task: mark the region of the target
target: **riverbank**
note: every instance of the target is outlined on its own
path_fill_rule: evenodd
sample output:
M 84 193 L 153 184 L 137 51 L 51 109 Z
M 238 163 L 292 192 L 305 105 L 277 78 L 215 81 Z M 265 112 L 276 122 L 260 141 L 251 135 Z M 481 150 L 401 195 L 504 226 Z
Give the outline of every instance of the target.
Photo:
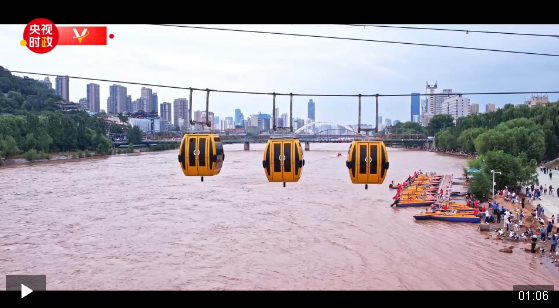
M 519 194 L 519 200 L 526 197 L 524 209 L 520 203 L 514 203 L 504 200 L 503 196 L 496 196 L 497 203 L 505 207 L 508 211 L 515 212 L 516 209 L 521 210 L 524 215 L 522 227 L 518 233 L 520 235 L 529 228 L 535 233 L 539 233 L 541 225 L 537 219 L 532 216 L 532 212 L 538 205 L 542 206 L 541 200 L 532 201 L 523 194 Z M 502 237 L 497 237 L 495 232 L 499 229 L 506 230 L 506 226 L 502 218 L 501 223 L 490 223 L 490 234 L 485 238 L 491 240 L 492 243 L 504 245 L 500 252 L 509 253 L 515 251 L 531 253 L 531 243 L 529 238 L 525 241 L 521 239 L 517 240 L 513 240 L 509 238 L 509 232 L 505 232 Z M 538 240 L 536 248 L 537 252 L 532 257 L 539 260 L 537 261 L 546 268 L 550 273 L 559 278 L 559 256 L 555 253 L 550 253 L 551 244 L 551 240 L 544 241 Z M 546 228 L 550 217 L 555 214 L 549 213 L 542 215 Z M 557 234 L 557 221 L 555 221 L 555 225 L 551 234 Z M 512 220 L 513 225 L 519 223 L 517 219 Z M 543 251 L 539 250 L 543 247 Z
M 4 167 L 16 166 L 18 165 L 30 163 L 44 163 L 56 161 L 75 161 L 103 157 L 118 155 L 124 155 L 135 154 L 145 152 L 159 152 L 164 151 L 175 150 L 177 149 L 161 150 L 157 151 L 141 150 L 145 148 L 141 148 L 139 149 L 134 149 L 134 152 L 129 153 L 127 152 L 122 153 L 114 152 L 110 154 L 103 155 L 99 155 L 95 152 L 70 152 L 50 153 L 51 156 L 50 159 L 42 159 L 28 160 L 21 155 L 15 156 L 14 158 L 6 159 L 2 159 L 2 163 L 0 166 L 0 170 Z
M 424 151 L 431 152 L 439 154 L 455 156 L 457 156 L 472 159 L 476 158 L 477 156 L 475 155 L 462 152 L 445 151 L 441 150 L 424 147 L 402 147 L 401 149 L 417 151 Z

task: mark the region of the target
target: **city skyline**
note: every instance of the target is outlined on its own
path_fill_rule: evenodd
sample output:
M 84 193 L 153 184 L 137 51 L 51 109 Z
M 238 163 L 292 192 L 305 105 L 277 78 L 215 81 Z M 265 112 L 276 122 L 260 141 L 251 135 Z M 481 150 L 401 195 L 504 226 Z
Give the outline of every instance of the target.
M 118 39 L 113 40 L 106 46 L 91 46 L 87 48 L 56 48 L 50 53 L 41 56 L 43 61 L 37 66 L 37 54 L 23 52 L 19 43 L 24 25 L 3 25 L 0 40 L 17 43 L 4 45 L 0 53 L 0 58 L 10 60 L 0 64 L 9 69 L 16 70 L 174 86 L 275 93 L 356 94 L 397 94 L 424 93 L 425 81 L 437 81 L 442 88 L 463 92 L 554 91 L 559 65 L 546 57 L 425 47 L 251 34 L 247 33 L 204 31 L 143 25 L 111 25 L 111 30 Z M 276 25 L 230 25 L 222 27 L 233 28 L 389 40 L 553 53 L 559 46 L 559 41 L 547 38 L 455 33 L 442 33 L 430 31 L 404 31 L 389 29 L 358 29 L 354 27 L 326 25 L 320 27 Z M 357 97 L 299 97 L 293 96 L 293 117 L 306 115 L 310 98 L 317 102 L 316 119 L 346 123 L 357 123 Z M 272 97 L 246 94 L 216 93 L 210 93 L 210 109 L 220 116 L 234 116 L 234 109 L 241 109 L 245 117 L 262 112 L 272 115 Z M 77 104 L 85 95 L 86 84 L 95 83 L 100 85 L 100 109 L 106 110 L 110 84 L 125 86 L 133 101 L 138 100 L 143 86 L 73 79 L 69 83 L 69 99 Z M 379 97 L 379 115 L 393 120 L 410 121 L 410 112 L 410 101 L 408 97 Z M 468 25 L 469 29 L 539 33 L 559 33 L 559 25 Z M 469 97 L 471 102 L 480 105 L 480 112 L 485 111 L 485 105 L 492 102 L 497 109 L 507 103 L 522 104 L 530 94 L 523 95 L 479 95 Z M 183 90 L 151 87 L 153 93 L 157 93 L 159 102 L 172 102 L 178 98 L 189 98 L 189 90 Z M 363 97 L 362 123 L 375 123 L 374 97 Z M 193 110 L 205 110 L 206 92 L 194 91 L 193 96 Z M 289 111 L 289 96 L 276 96 L 276 106 L 282 114 Z M 549 101 L 558 101 L 559 94 L 550 94 Z M 445 25 L 444 28 L 464 28 L 459 25 Z M 29 75 L 29 77 L 41 80 L 46 76 Z M 79 65 L 86 58 L 89 65 Z M 146 36 L 150 37 L 149 42 L 141 39 Z M 130 45 L 139 47 L 130 51 Z
M 479 104 L 470 102 L 470 98 L 461 98 L 462 94 L 451 89 L 443 89 L 439 92 L 437 81 L 433 84 L 426 83 L 426 90 L 422 106 L 420 102 L 421 93 L 410 93 L 410 120 L 402 120 L 386 118 L 384 123 L 382 114 L 378 117 L 379 130 L 385 127 L 395 125 L 400 122 L 413 121 L 426 126 L 433 115 L 431 111 L 437 114 L 449 114 L 456 118 L 479 112 Z M 158 95 L 150 88 L 142 87 L 140 97 L 132 104 L 132 95 L 127 95 L 127 88 L 113 83 L 110 87 L 110 95 L 107 101 L 107 106 L 112 109 L 106 112 L 113 114 L 124 112 L 134 113 L 141 110 L 148 109 L 152 106 L 158 115 L 173 125 L 177 125 L 180 116 L 185 121 L 189 117 L 188 111 L 189 104 L 186 98 L 175 99 L 174 103 L 158 103 Z M 262 113 L 252 114 L 245 117 L 241 110 L 236 108 L 234 116 L 218 115 L 214 116 L 214 112 L 210 111 L 215 120 L 214 126 L 225 127 L 245 126 L 252 116 L 261 114 L 273 116 L 273 114 Z M 99 85 L 91 83 L 86 86 L 87 99 L 81 98 L 77 104 L 91 111 L 99 112 L 91 108 L 95 103 L 90 103 L 90 96 L 99 98 Z M 299 119 L 317 121 L 315 117 L 315 102 L 311 98 L 307 104 L 307 118 L 293 115 L 294 122 Z M 280 113 L 279 108 L 275 108 L 276 127 L 290 127 L 287 120 L 288 113 Z M 485 105 L 486 112 L 492 112 L 499 108 L 491 103 Z M 58 85 L 67 89 L 69 80 L 63 76 L 64 86 L 61 81 L 57 81 Z M 462 108 L 453 103 L 459 95 Z M 179 102 L 180 109 L 173 107 L 177 100 L 185 102 Z M 46 77 L 42 82 L 48 86 L 50 81 Z M 175 117 L 174 114 L 175 110 L 179 110 L 179 116 Z M 327 120 L 317 120 L 321 122 L 336 122 Z M 193 110 L 192 112 L 203 112 L 203 110 Z M 354 125 L 357 123 L 345 123 L 345 125 Z M 56 94 L 60 93 L 60 90 L 55 89 Z M 447 102 L 449 98 L 452 102 Z M 530 102 L 525 100 L 525 104 Z M 362 122 L 363 126 L 367 124 Z

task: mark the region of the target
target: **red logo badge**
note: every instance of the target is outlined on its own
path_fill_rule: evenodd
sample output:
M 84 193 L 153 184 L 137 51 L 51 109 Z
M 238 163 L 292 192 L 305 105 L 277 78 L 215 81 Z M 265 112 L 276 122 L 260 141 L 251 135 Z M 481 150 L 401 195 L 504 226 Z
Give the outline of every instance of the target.
M 29 23 L 25 28 L 23 35 L 23 39 L 20 44 L 28 47 L 28 49 L 36 53 L 43 54 L 51 51 L 58 43 L 59 37 L 59 33 L 56 25 L 47 19 L 41 18 L 37 18 Z
M 29 23 L 25 28 L 23 35 L 23 40 L 19 43 L 23 46 L 27 46 L 33 52 L 41 54 L 47 53 L 54 49 L 57 45 L 83 45 L 87 46 L 96 45 L 107 45 L 107 27 L 67 26 L 62 26 L 58 27 L 48 19 L 38 18 Z M 114 35 L 110 33 L 109 38 L 113 39 Z

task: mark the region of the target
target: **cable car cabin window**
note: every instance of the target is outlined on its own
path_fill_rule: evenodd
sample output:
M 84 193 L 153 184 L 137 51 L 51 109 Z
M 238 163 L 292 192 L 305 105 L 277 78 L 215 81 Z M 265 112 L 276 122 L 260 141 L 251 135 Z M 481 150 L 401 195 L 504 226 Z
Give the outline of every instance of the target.
M 210 159 L 209 166 L 210 170 L 212 169 L 213 165 L 214 162 L 211 159 L 211 158 L 214 154 L 213 155 L 214 151 L 213 150 L 214 142 L 211 138 L 209 141 L 209 153 Z
M 301 160 L 299 156 L 299 150 L 296 146 L 295 149 L 295 162 L 296 164 Z M 298 175 L 299 169 L 300 169 L 298 165 L 296 165 L 295 168 L 295 175 Z
M 359 147 L 360 153 L 359 153 L 360 158 L 359 171 L 360 174 L 366 174 L 367 172 L 366 164 L 367 156 L 367 146 L 365 145 L 360 145 Z
M 200 138 L 199 141 L 199 166 L 206 166 L 206 142 L 207 138 Z
M 217 138 L 216 141 L 216 155 L 223 155 L 223 146 L 221 142 L 217 141 Z
M 281 172 L 281 160 L 280 158 L 282 154 L 281 151 L 281 143 L 274 143 L 273 146 L 274 146 L 273 150 L 274 160 L 274 172 Z
M 266 149 L 266 160 L 268 163 L 266 167 L 267 174 L 270 175 L 270 171 L 271 159 L 270 161 L 271 153 L 271 147 L 269 144 Z
M 356 176 L 356 172 L 357 160 L 356 158 L 357 148 L 356 146 L 353 150 L 352 154 L 351 161 L 353 165 L 352 166 L 352 176 L 354 177 Z
M 180 151 L 181 159 L 181 165 L 182 169 L 184 169 L 186 168 L 185 164 L 186 158 L 186 143 L 187 145 L 186 139 L 183 143 L 182 141 L 182 146 Z
M 288 142 L 284 143 L 284 158 L 285 156 L 284 165 L 284 171 L 287 172 L 291 172 L 291 143 L 286 143 Z
M 190 154 L 189 157 L 189 166 L 196 166 L 196 159 L 195 161 L 196 155 L 195 157 L 196 149 L 196 138 L 190 138 L 189 141 L 189 145 L 188 150 Z
M 378 160 L 378 146 L 376 145 L 370 145 L 370 155 L 371 159 L 370 168 L 370 174 L 377 174 Z
M 216 137 L 214 138 L 216 142 L 221 142 L 221 141 L 220 137 Z
M 385 148 L 383 145 L 381 148 L 381 177 L 385 177 L 386 171 L 385 165 L 387 160 L 386 157 Z

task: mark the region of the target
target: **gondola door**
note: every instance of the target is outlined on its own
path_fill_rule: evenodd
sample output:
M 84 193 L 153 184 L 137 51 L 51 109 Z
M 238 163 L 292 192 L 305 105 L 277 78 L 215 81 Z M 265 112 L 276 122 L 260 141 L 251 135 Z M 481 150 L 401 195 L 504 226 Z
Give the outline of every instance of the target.
M 210 164 L 209 157 L 208 144 L 209 142 L 208 137 L 204 136 L 200 136 L 199 138 L 198 136 L 198 144 L 197 151 L 198 171 L 200 176 L 206 176 L 210 175 L 209 170 Z
M 185 162 L 187 166 L 185 170 L 187 170 L 187 174 L 190 175 L 197 175 L 198 173 L 198 166 L 197 162 L 198 158 L 197 140 L 198 138 L 195 136 L 191 136 L 193 137 L 188 137 L 188 141 L 185 141 L 186 149 L 185 148 L 186 155 Z
M 366 143 L 358 143 L 355 150 L 357 151 L 357 183 L 367 183 L 368 179 L 369 167 L 369 149 Z
M 283 170 L 284 158 L 282 150 L 282 141 L 273 141 L 269 150 L 271 157 L 271 163 L 272 181 L 281 182 L 283 181 Z
M 375 183 L 375 184 L 379 182 L 379 169 L 380 162 L 379 151 L 380 149 L 378 144 L 368 144 L 369 148 L 368 155 L 369 155 L 368 162 L 368 167 L 369 171 L 368 178 L 368 183 Z
M 353 183 L 356 183 L 357 177 L 357 172 L 358 162 L 357 158 L 358 146 L 351 147 L 350 145 L 350 148 L 348 152 L 348 155 L 350 162 L 349 166 L 348 164 L 350 175 L 350 177 Z
M 290 182 L 295 180 L 294 175 L 296 166 L 294 164 L 294 147 L 295 143 L 290 141 L 283 141 L 282 143 L 283 151 L 282 155 L 283 161 L 283 182 Z

